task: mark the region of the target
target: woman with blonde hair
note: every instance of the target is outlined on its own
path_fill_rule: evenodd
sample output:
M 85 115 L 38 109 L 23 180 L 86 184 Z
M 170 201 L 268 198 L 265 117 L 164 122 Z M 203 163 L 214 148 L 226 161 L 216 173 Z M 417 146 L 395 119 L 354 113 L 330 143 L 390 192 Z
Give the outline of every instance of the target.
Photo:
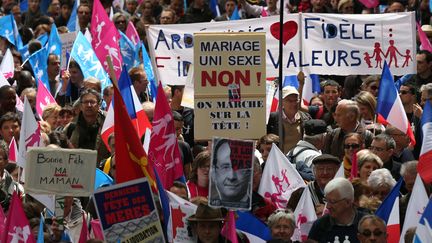
M 58 125 L 58 120 L 59 112 L 61 111 L 61 107 L 59 105 L 55 104 L 48 104 L 43 110 L 42 116 L 42 120 L 46 121 L 50 126 L 51 128 L 51 130 L 55 130 L 59 124 Z

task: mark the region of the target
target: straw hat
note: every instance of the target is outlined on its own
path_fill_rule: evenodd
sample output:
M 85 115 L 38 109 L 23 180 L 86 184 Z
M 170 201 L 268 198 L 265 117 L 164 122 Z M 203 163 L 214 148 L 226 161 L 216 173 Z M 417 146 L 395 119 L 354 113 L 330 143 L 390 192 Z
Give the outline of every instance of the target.
M 188 221 L 192 222 L 207 221 L 223 221 L 224 219 L 222 215 L 222 213 L 220 209 L 215 209 L 211 208 L 207 205 L 203 204 L 199 204 L 195 214 L 189 217 L 188 220 Z

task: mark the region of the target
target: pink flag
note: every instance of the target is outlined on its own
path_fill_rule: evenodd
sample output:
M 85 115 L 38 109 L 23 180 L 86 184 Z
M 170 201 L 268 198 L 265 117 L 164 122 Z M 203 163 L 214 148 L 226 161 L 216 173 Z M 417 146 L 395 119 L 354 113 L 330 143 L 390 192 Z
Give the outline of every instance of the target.
M 5 231 L 5 226 L 7 218 L 6 217 L 3 210 L 2 206 L 0 204 L 0 239 L 3 239 L 3 235 Z
M 417 22 L 416 22 L 418 33 L 421 44 L 421 48 L 422 50 L 426 50 L 430 52 L 432 52 L 432 46 L 427 36 L 422 29 L 419 23 Z
M 84 212 L 82 215 L 82 224 L 80 236 L 78 242 L 79 243 L 86 243 L 88 239 L 88 234 L 89 236 L 87 223 L 86 219 L 85 214 Z
M 104 240 L 104 238 L 101 225 L 99 219 L 94 219 L 90 222 L 93 233 L 93 235 L 95 239 Z
M 20 98 L 19 99 L 18 95 L 16 95 L 16 106 L 17 110 L 21 111 L 22 113 L 24 110 L 24 104 Z
M 16 163 L 18 158 L 18 152 L 17 145 L 15 139 L 15 137 L 12 137 L 12 139 L 9 145 L 9 156 L 8 154 L 9 163 Z
M 12 54 L 9 48 L 7 50 L 0 65 L 0 70 L 3 74 L 6 79 L 10 78 L 14 76 L 14 63 Z
M 378 6 L 379 2 L 379 0 L 359 0 L 362 4 L 368 8 L 374 8 Z
M 4 234 L 2 238 L 2 242 L 11 242 L 36 243 L 35 238 L 32 233 L 30 226 L 23 209 L 21 201 L 17 193 L 14 192 L 11 199 L 8 216 L 6 222 Z
M 265 8 L 263 6 L 261 13 L 261 17 L 267 17 L 268 15 L 268 14 Z
M 351 172 L 349 180 L 352 181 L 353 179 L 358 177 L 358 169 L 357 156 L 357 152 L 355 149 L 351 160 Z
M 109 67 L 106 59 L 109 55 L 111 57 L 113 64 L 114 71 L 117 79 L 120 77 L 122 64 L 123 63 L 121 54 L 119 46 L 119 42 L 120 36 L 115 26 L 106 13 L 105 10 L 99 0 L 95 0 L 93 7 L 93 13 L 91 23 L 91 27 L 90 31 L 93 37 L 92 42 L 92 46 L 99 60 L 102 64 L 106 72 L 110 73 Z
M 229 210 L 228 214 L 226 217 L 226 221 L 222 229 L 221 234 L 224 236 L 233 243 L 238 243 L 237 235 L 236 232 L 235 215 L 234 211 L 230 210 Z
M 160 82 L 158 89 L 156 101 L 156 105 L 154 113 L 153 126 L 150 143 L 148 157 L 155 166 L 158 174 L 165 189 L 169 189 L 172 185 L 175 179 L 180 179 L 183 175 L 183 164 L 180 155 L 174 123 L 173 116 L 161 84 Z
M 136 30 L 132 21 L 129 21 L 128 24 L 125 35 L 131 40 L 134 45 L 138 45 L 136 44 L 140 43 L 140 39 L 139 35 Z
M 39 117 L 42 117 L 42 114 L 45 107 L 50 104 L 57 104 L 55 100 L 51 94 L 45 86 L 41 80 L 38 81 L 38 86 L 36 100 L 36 110 Z

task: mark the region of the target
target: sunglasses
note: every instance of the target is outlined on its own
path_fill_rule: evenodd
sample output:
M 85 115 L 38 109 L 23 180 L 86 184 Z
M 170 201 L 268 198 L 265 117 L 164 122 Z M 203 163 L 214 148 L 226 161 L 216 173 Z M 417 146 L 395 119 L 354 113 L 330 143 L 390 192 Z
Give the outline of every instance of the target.
M 377 237 L 379 237 L 383 235 L 383 234 L 387 234 L 385 232 L 377 230 L 376 231 L 364 230 L 361 234 L 366 237 L 371 237 L 373 235 Z
M 411 92 L 403 90 L 398 92 L 400 93 L 399 94 L 405 95 L 406 94 L 410 94 Z
M 344 144 L 344 148 L 347 149 L 358 149 L 360 146 L 360 144 Z
M 375 90 L 379 89 L 378 88 L 378 86 L 371 86 L 370 89 Z

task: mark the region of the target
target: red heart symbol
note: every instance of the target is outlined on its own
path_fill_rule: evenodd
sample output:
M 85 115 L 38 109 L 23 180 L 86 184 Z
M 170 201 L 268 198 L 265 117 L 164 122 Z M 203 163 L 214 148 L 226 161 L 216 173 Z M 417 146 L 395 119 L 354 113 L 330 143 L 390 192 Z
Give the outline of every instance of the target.
M 284 45 L 297 34 L 298 28 L 298 24 L 294 21 L 288 21 L 283 24 L 283 35 L 282 40 Z M 278 40 L 280 40 L 280 24 L 278 21 L 270 26 L 270 31 L 273 37 L 277 39 Z

